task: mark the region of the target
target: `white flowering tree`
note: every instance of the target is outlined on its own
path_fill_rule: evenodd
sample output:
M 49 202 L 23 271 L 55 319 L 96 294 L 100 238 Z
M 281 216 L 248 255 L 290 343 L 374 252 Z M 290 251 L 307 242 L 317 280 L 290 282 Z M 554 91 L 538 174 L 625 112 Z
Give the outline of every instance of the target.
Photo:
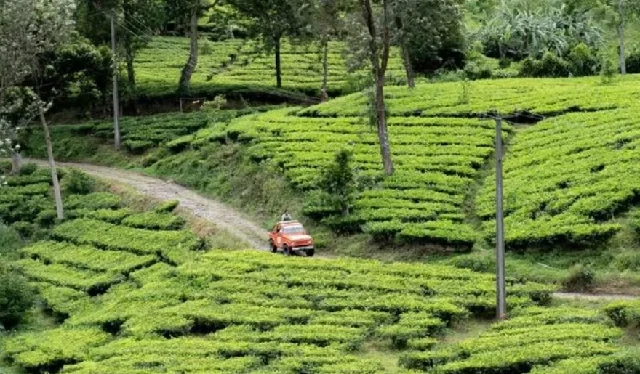
M 73 14 L 75 10 L 75 0 L 0 0 L 0 134 L 2 138 L 0 148 L 4 153 L 13 155 L 15 172 L 19 158 L 19 146 L 17 142 L 17 136 L 21 122 L 27 122 L 38 117 L 44 129 L 55 197 L 58 219 L 63 219 L 63 209 L 60 188 L 46 117 L 46 113 L 52 105 L 39 98 L 40 87 L 24 87 L 26 80 L 38 82 L 37 78 L 46 67 L 40 65 L 40 56 L 56 48 L 67 40 L 74 28 Z M 10 99 L 10 94 L 18 90 L 22 96 L 21 100 Z

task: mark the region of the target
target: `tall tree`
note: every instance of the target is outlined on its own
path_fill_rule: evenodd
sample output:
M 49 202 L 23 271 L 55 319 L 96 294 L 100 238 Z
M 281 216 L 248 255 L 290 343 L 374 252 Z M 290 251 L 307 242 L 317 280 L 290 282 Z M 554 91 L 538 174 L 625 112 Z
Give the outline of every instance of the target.
M 328 90 L 329 56 L 329 43 L 332 38 L 339 36 L 344 29 L 345 23 L 342 16 L 347 12 L 353 10 L 353 4 L 347 0 L 289 0 L 303 18 L 303 24 L 309 25 L 311 30 L 309 35 L 312 40 L 320 43 L 323 75 L 321 88 L 323 95 L 323 100 L 326 99 L 326 95 Z
M 137 52 L 148 44 L 151 40 L 151 36 L 157 32 L 164 24 L 166 20 L 166 8 L 164 0 L 78 0 L 78 9 L 76 13 L 76 17 L 78 24 L 78 31 L 96 45 L 105 45 L 110 43 L 110 16 L 114 16 L 116 20 L 116 32 L 119 37 L 123 47 L 126 64 L 128 82 L 131 89 L 135 88 L 136 82 L 134 62 Z
M 261 37 L 263 46 L 269 51 L 275 51 L 276 87 L 282 87 L 282 83 L 281 46 L 283 37 L 295 38 L 307 32 L 304 23 L 304 19 L 289 0 L 227 0 L 242 13 L 253 20 L 252 33 Z
M 464 48 L 465 44 L 463 20 L 462 0 L 392 0 L 392 6 L 395 23 L 395 30 L 393 43 L 400 47 L 405 68 L 409 87 L 414 87 L 414 72 L 430 73 L 443 67 L 460 68 L 464 65 Z
M 622 75 L 626 75 L 626 40 L 625 36 L 627 23 L 640 15 L 640 3 L 636 0 L 598 0 L 596 4 L 595 12 L 599 14 L 607 24 L 615 28 L 618 40 L 618 46 L 620 69 Z
M 191 80 L 197 66 L 199 57 L 199 43 L 198 22 L 199 18 L 203 16 L 206 11 L 217 4 L 217 0 L 212 3 L 206 0 L 167 0 L 168 18 L 174 18 L 179 25 L 188 25 L 188 33 L 190 40 L 190 44 L 189 55 L 186 63 L 182 70 L 178 86 L 178 91 L 182 94 L 188 94 L 190 90 Z
M 40 56 L 54 49 L 67 40 L 74 28 L 73 15 L 75 8 L 75 0 L 0 0 L 0 107 L 6 107 L 6 94 L 11 90 L 21 86 L 29 76 L 37 75 L 45 69 L 40 63 Z M 45 135 L 46 140 L 52 179 L 55 195 L 57 216 L 60 220 L 64 217 L 61 193 L 50 137 Z M 44 115 L 51 105 L 42 101 L 35 91 L 28 90 L 32 98 L 31 102 L 35 105 L 35 110 L 26 110 L 28 116 L 32 118 L 39 116 L 46 135 L 49 131 Z
M 371 0 L 358 0 L 361 8 L 362 19 L 366 27 L 367 33 L 368 54 L 375 83 L 375 114 L 381 155 L 385 174 L 392 175 L 394 170 L 388 134 L 386 114 L 386 106 L 384 96 L 384 90 L 391 44 L 391 29 L 393 20 L 391 11 L 390 0 L 382 0 L 382 14 L 380 20 L 382 30 L 379 35 L 376 23 L 376 15 Z

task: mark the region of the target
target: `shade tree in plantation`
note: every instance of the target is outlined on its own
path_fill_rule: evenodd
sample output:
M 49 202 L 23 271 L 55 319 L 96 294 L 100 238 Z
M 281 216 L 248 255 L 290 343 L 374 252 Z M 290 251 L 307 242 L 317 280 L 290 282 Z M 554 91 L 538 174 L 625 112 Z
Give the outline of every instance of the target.
M 309 36 L 312 41 L 319 42 L 323 68 L 322 86 L 321 87 L 323 100 L 327 98 L 328 84 L 329 63 L 328 59 L 329 53 L 329 41 L 338 37 L 345 32 L 345 15 L 354 10 L 355 2 L 348 0 L 289 0 L 292 5 L 298 10 L 298 14 L 303 18 L 303 24 L 308 26 L 310 30 Z
M 44 130 L 55 196 L 57 217 L 63 219 L 63 209 L 60 189 L 46 115 L 51 103 L 43 101 L 39 94 L 41 87 L 24 87 L 25 81 L 30 77 L 41 76 L 47 67 L 41 65 L 40 57 L 50 51 L 54 50 L 68 39 L 74 28 L 73 14 L 75 9 L 75 0 L 0 0 L 0 109 L 4 128 L 14 126 L 7 120 L 13 115 L 23 110 L 23 118 L 30 119 L 39 118 Z M 10 91 L 16 92 L 18 89 L 23 95 L 23 105 L 11 107 L 8 97 Z M 15 142 L 15 138 L 8 140 Z
M 392 0 L 383 0 L 377 5 L 371 0 L 357 0 L 359 17 L 350 17 L 352 24 L 347 27 L 351 30 L 350 41 L 353 53 L 352 61 L 362 60 L 368 61 L 374 86 L 373 99 L 371 105 L 371 118 L 375 119 L 384 173 L 391 176 L 394 172 L 394 167 L 392 159 L 387 126 L 387 110 L 384 95 L 384 89 L 391 45 L 391 33 L 395 21 L 392 11 Z M 362 59 L 357 57 L 362 55 Z
M 462 4 L 461 0 L 393 0 L 392 5 L 395 26 L 392 43 L 400 47 L 407 76 L 407 83 L 410 88 L 415 86 L 414 78 L 415 72 L 426 73 L 432 73 L 438 69 L 443 68 L 455 69 L 463 67 L 465 58 L 464 51 L 465 45 Z
M 253 21 L 249 28 L 250 34 L 259 37 L 264 48 L 275 53 L 275 67 L 276 85 L 278 88 L 282 87 L 282 66 L 281 61 L 282 43 L 282 39 L 287 37 L 291 40 L 298 38 L 309 33 L 310 29 L 305 21 L 307 18 L 303 16 L 303 10 L 297 9 L 294 2 L 289 0 L 227 0 L 228 3 L 232 5 L 239 11 Z
M 111 38 L 110 25 L 111 15 L 115 21 L 117 39 L 123 50 L 123 55 L 126 62 L 127 78 L 130 88 L 134 89 L 136 85 L 136 80 L 134 62 L 137 52 L 148 45 L 152 36 L 166 23 L 166 4 L 164 0 L 104 0 L 100 1 L 88 0 L 79 0 L 76 15 L 79 33 L 87 38 L 96 45 L 110 45 Z
M 640 16 L 640 3 L 636 0 L 591 0 L 594 11 L 607 25 L 615 29 L 618 40 L 618 47 L 620 70 L 621 74 L 626 74 L 626 40 L 625 35 L 628 23 Z
M 212 3 L 206 0 L 166 0 L 166 6 L 168 19 L 174 19 L 178 25 L 188 25 L 188 33 L 190 40 L 190 44 L 189 55 L 186 63 L 181 72 L 180 79 L 178 85 L 178 92 L 185 95 L 189 93 L 190 89 L 191 79 L 198 63 L 199 53 L 199 42 L 198 21 L 206 12 L 209 9 L 217 4 L 217 0 Z

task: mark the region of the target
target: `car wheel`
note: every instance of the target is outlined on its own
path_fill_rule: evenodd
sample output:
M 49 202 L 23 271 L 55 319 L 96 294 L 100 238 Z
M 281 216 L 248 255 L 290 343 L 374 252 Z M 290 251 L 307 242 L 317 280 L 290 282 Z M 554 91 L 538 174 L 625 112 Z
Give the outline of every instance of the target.
M 277 253 L 278 248 L 277 247 L 274 243 L 270 241 L 271 252 L 273 253 Z
M 292 254 L 292 253 L 288 246 L 286 245 L 285 244 L 283 248 L 284 252 L 284 255 L 287 256 L 291 256 Z
M 306 250 L 306 255 L 309 257 L 313 257 L 315 252 L 315 249 L 313 248 L 311 249 Z

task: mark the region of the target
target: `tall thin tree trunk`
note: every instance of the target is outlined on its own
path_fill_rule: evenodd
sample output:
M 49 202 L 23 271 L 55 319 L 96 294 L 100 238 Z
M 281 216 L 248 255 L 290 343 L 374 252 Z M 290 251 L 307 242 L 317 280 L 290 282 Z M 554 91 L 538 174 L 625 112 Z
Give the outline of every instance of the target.
M 403 24 L 401 19 L 398 15 L 397 17 L 395 17 L 396 26 L 399 31 L 400 35 L 400 46 L 402 53 L 402 57 L 405 68 L 407 79 L 407 84 L 409 88 L 415 88 L 415 83 L 413 66 L 411 60 L 410 52 L 406 44 L 405 36 L 403 28 Z
M 363 15 L 369 34 L 369 55 L 372 65 L 372 72 L 375 78 L 375 108 L 379 142 L 384 171 L 386 175 L 392 175 L 394 171 L 387 128 L 386 113 L 384 94 L 385 77 L 389 59 L 390 47 L 390 35 L 389 22 L 391 21 L 389 13 L 389 0 L 383 0 L 383 8 L 384 12 L 382 40 L 382 52 L 380 57 L 378 54 L 379 48 L 377 42 L 378 36 L 376 30 L 376 25 L 371 0 L 360 0 Z
M 276 76 L 276 84 L 277 88 L 281 88 L 282 87 L 281 64 L 281 36 L 277 35 L 279 36 L 274 36 L 275 48 L 275 54 Z
M 323 93 L 327 94 L 328 88 L 328 37 L 329 36 L 325 35 L 322 40 L 323 58 L 323 80 L 322 87 Z
M 195 4 L 192 9 L 190 27 L 190 52 L 188 60 L 182 71 L 179 84 L 179 89 L 181 93 L 186 94 L 189 92 L 191 79 L 198 62 L 198 32 L 197 28 L 198 24 L 198 8 Z
M 12 150 L 11 148 L 12 155 L 11 160 L 12 158 L 12 166 L 11 175 L 18 175 L 21 167 L 21 157 L 18 144 L 12 144 Z M 11 133 L 11 142 L 17 142 L 18 135 L 16 130 L 12 128 Z M 0 95 L 0 103 L 2 103 L 2 95 Z
M 620 68 L 622 76 L 626 74 L 626 62 L 625 39 L 625 16 L 622 5 L 622 0 L 618 0 L 618 11 L 620 19 L 617 27 L 617 31 L 619 39 Z
M 40 102 L 39 107 L 40 117 L 41 123 L 43 127 L 45 138 L 51 175 L 54 188 L 54 193 L 56 208 L 57 218 L 61 220 L 64 219 L 63 203 L 62 201 L 61 190 L 59 181 L 55 162 L 53 154 L 53 148 L 50 136 L 49 128 L 45 117 L 44 104 Z
M 403 56 L 403 60 L 405 67 L 407 79 L 408 88 L 412 89 L 415 88 L 415 76 L 411 59 L 410 53 L 408 49 L 404 43 L 401 47 Z
M 128 36 L 125 41 L 126 64 L 128 81 L 131 87 L 131 88 L 135 88 L 136 84 L 136 79 L 134 63 L 134 59 L 135 57 L 133 51 L 132 41 Z
M 394 171 L 394 167 L 392 162 L 390 146 L 388 136 L 386 116 L 386 106 L 384 98 L 385 75 L 380 75 L 376 77 L 376 109 L 377 126 L 380 148 L 381 155 L 383 163 L 383 167 L 385 174 L 392 175 Z

